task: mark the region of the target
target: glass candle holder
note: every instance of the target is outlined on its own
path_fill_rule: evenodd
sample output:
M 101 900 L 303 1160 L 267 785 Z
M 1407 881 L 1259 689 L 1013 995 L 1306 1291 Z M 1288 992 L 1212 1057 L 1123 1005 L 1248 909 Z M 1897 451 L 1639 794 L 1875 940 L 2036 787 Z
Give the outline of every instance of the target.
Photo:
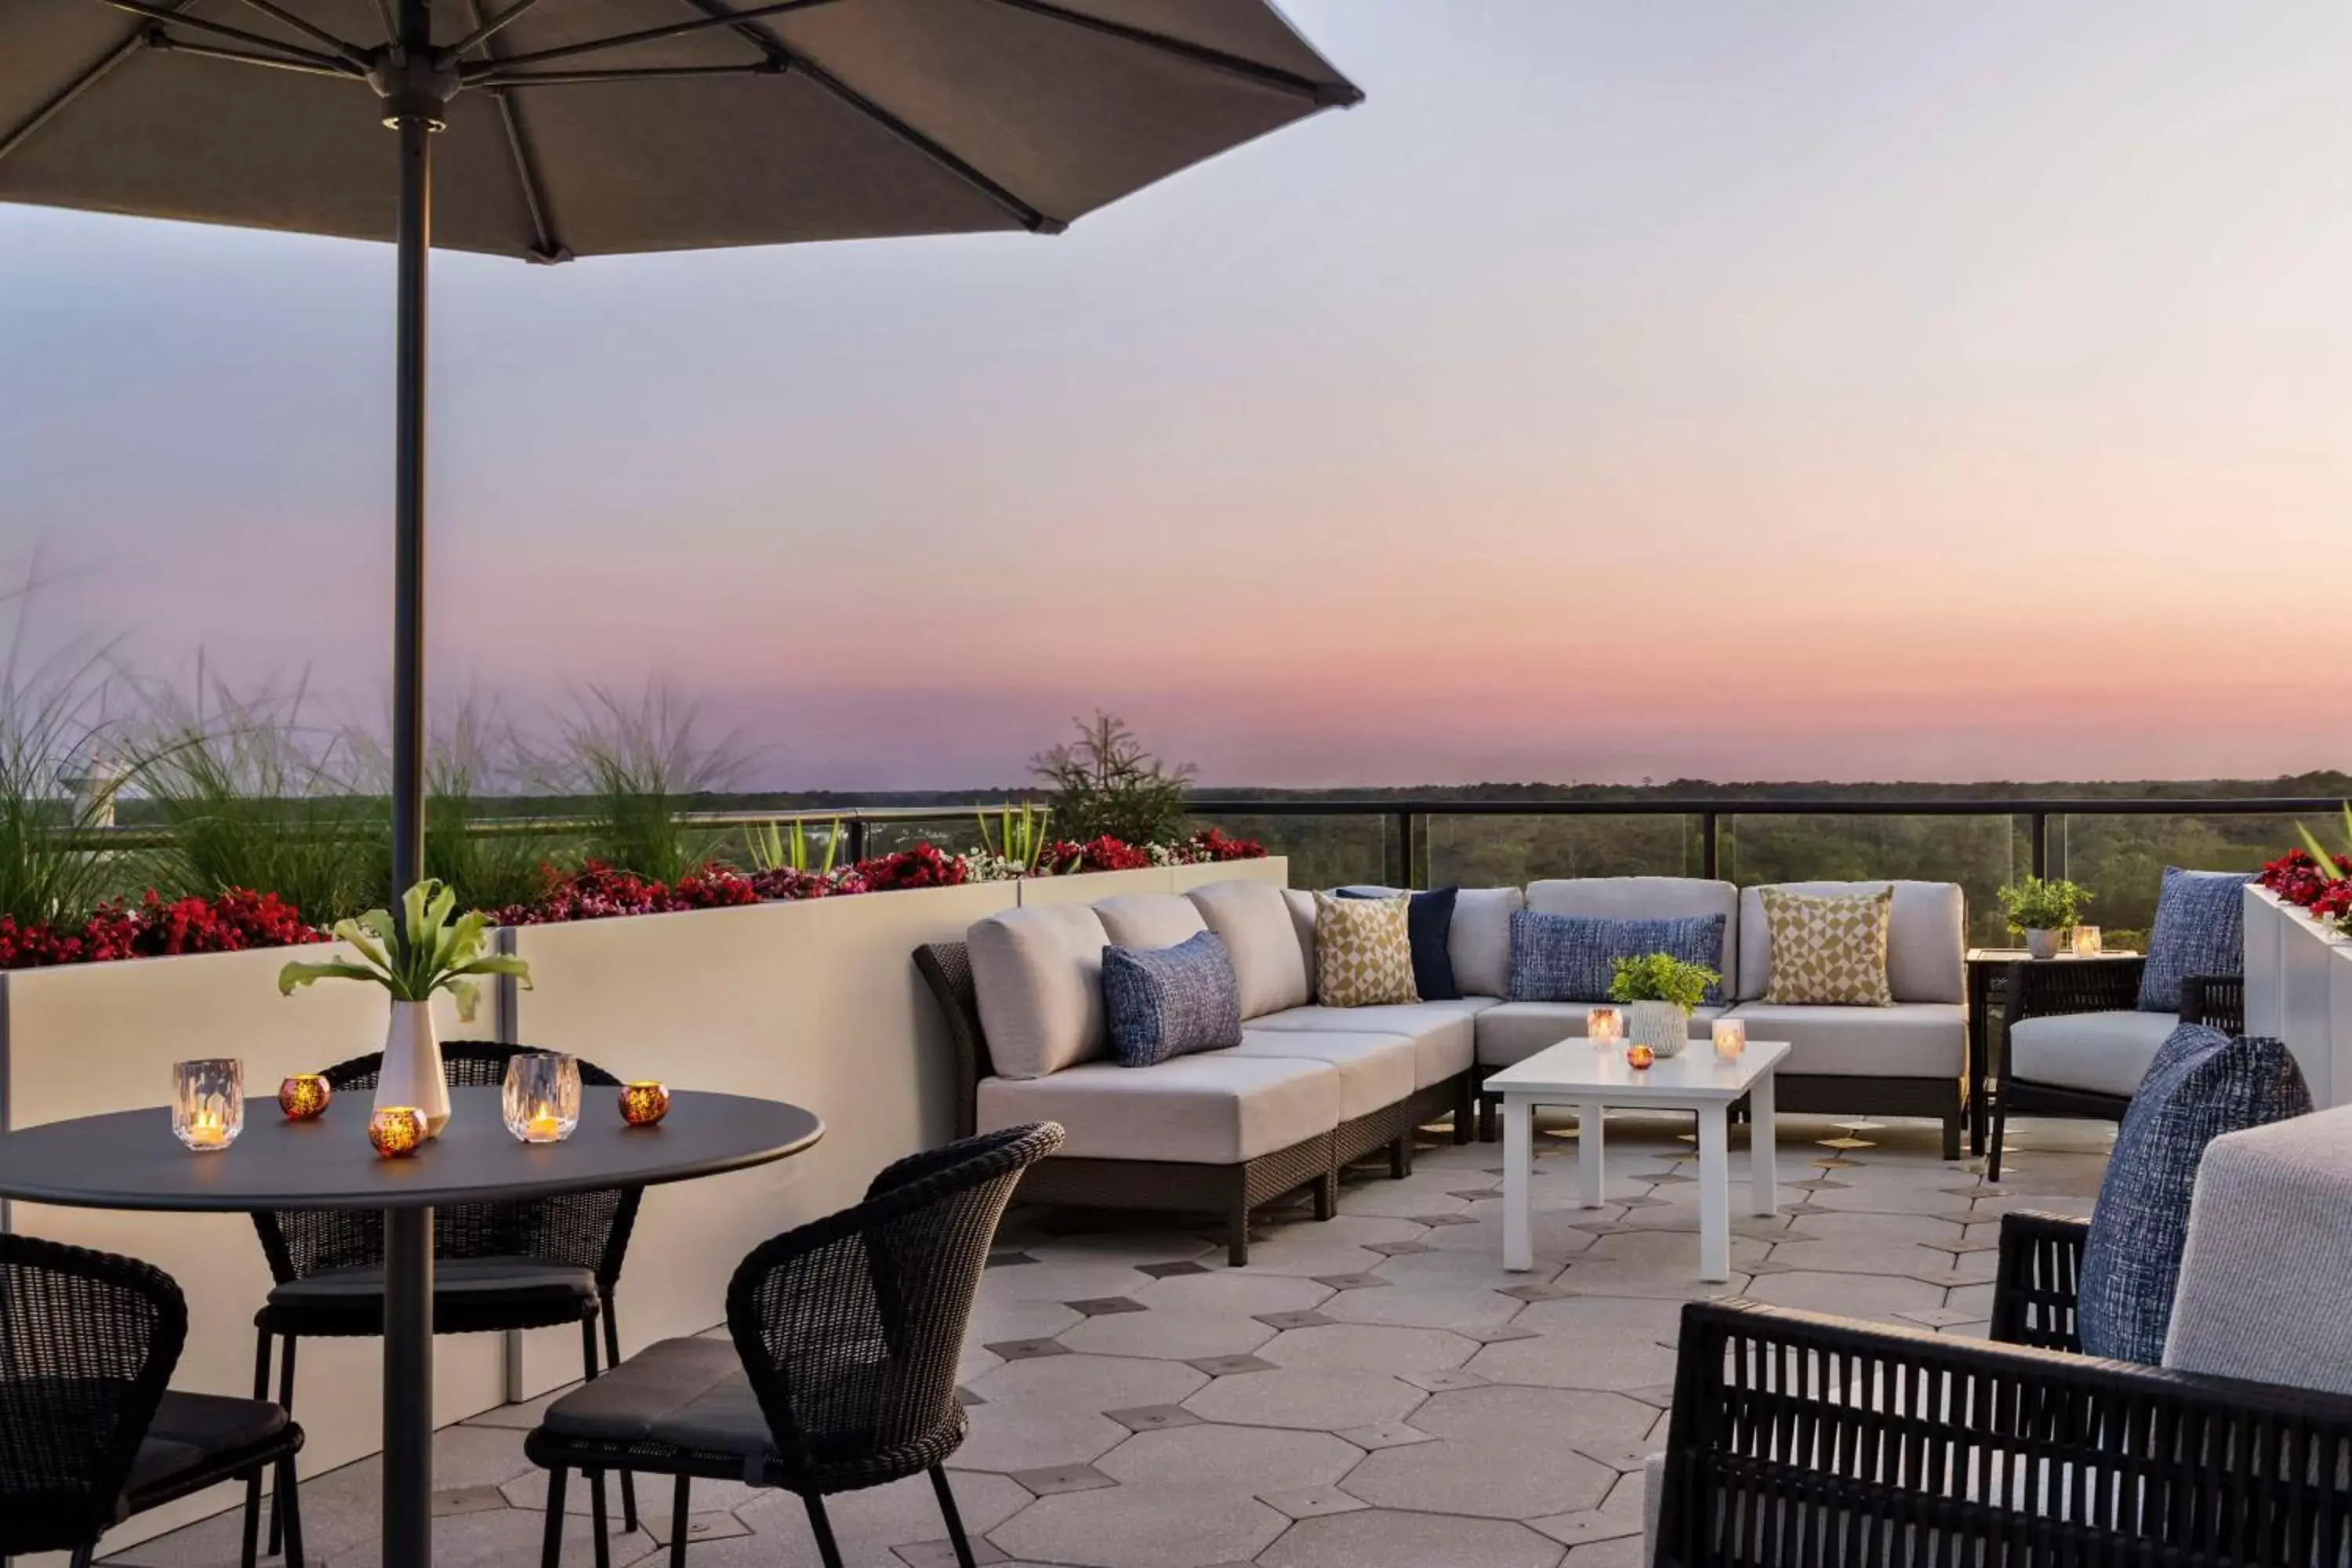
M 1649 1046 L 1637 1043 L 1627 1047 L 1625 1055 L 1628 1066 L 1637 1070 L 1645 1069 L 1653 1066 L 1655 1058 L 1654 1048 Z
M 2101 955 L 2103 949 L 2103 935 L 2099 926 L 2077 924 L 2072 931 L 2072 952 L 2077 957 L 2094 957 Z
M 1623 1020 L 1621 1010 L 1612 1006 L 1594 1006 L 1588 1011 L 1588 1039 L 1598 1047 L 1606 1048 L 1612 1047 L 1622 1038 Z
M 525 1143 L 551 1143 L 567 1138 L 577 1126 L 581 1106 L 581 1079 L 576 1058 L 558 1053 L 521 1053 L 509 1059 L 502 1092 L 502 1107 L 505 1124 L 511 1134 Z
M 1717 1020 L 1712 1026 L 1712 1038 L 1715 1050 L 1718 1058 L 1726 1060 L 1736 1059 L 1743 1055 L 1747 1046 L 1747 1026 L 1744 1020 L 1729 1018 Z
M 669 1094 L 665 1085 L 653 1080 L 639 1080 L 625 1084 L 619 1092 L 619 1107 L 624 1121 L 632 1128 L 656 1125 L 665 1117 L 669 1108 Z
M 315 1074 L 300 1074 L 288 1077 L 282 1081 L 278 1093 L 278 1102 L 285 1117 L 290 1121 L 305 1121 L 316 1119 L 323 1113 L 332 1097 L 331 1086 L 323 1076 Z
M 368 1121 L 368 1134 L 371 1143 L 382 1158 L 394 1159 L 412 1156 L 421 1146 L 425 1137 L 425 1116 L 421 1109 L 409 1107 L 386 1107 L 374 1110 Z
M 214 1152 L 227 1149 L 243 1131 L 242 1061 L 232 1058 L 209 1058 L 178 1062 L 173 1065 L 173 1131 L 184 1146 L 196 1152 Z

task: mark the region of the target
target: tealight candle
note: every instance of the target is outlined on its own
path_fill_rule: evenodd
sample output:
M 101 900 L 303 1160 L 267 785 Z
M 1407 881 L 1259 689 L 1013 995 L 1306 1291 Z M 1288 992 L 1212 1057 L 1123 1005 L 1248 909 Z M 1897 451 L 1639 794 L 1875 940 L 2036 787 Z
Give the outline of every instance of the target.
M 422 1144 L 425 1131 L 425 1116 L 420 1109 L 408 1107 L 386 1107 L 374 1110 L 368 1122 L 368 1133 L 371 1143 L 382 1158 L 395 1159 L 413 1155 Z
M 1654 1052 L 1650 1046 L 1636 1043 L 1626 1048 L 1626 1059 L 1629 1066 L 1636 1070 L 1646 1069 L 1654 1063 Z
M 173 1065 L 171 1125 L 175 1135 L 190 1151 L 219 1152 L 232 1145 L 241 1132 L 243 1122 L 242 1063 L 233 1058 L 184 1060 Z
M 1735 1059 L 1743 1055 L 1747 1045 L 1747 1026 L 1743 1019 L 1719 1019 L 1712 1025 L 1712 1038 L 1717 1056 L 1724 1060 Z
M 656 1081 L 640 1080 L 625 1084 L 619 1092 L 619 1108 L 625 1122 L 631 1127 L 651 1126 L 660 1121 L 669 1110 L 669 1095 L 666 1086 Z
M 2072 952 L 2077 957 L 2094 957 L 2101 955 L 2103 949 L 2103 939 L 2101 927 L 2079 924 L 2073 928 Z
M 284 1115 L 290 1121 L 312 1120 L 321 1115 L 331 1099 L 331 1088 L 323 1075 L 301 1074 L 285 1078 L 278 1092 L 278 1101 Z
M 576 1060 L 569 1056 L 551 1053 L 519 1053 L 508 1060 L 502 1094 L 503 1119 L 509 1132 L 520 1142 L 537 1145 L 565 1140 L 578 1124 L 582 1080 Z
M 1588 1039 L 1598 1047 L 1606 1048 L 1614 1045 L 1622 1037 L 1623 1022 L 1622 1013 L 1614 1006 L 1594 1006 L 1588 1013 Z
M 561 1141 L 564 1131 L 561 1119 L 551 1110 L 542 1108 L 529 1118 L 520 1135 L 523 1142 L 533 1143 L 544 1143 Z
M 192 1149 L 219 1149 L 227 1146 L 228 1135 L 225 1121 L 217 1112 L 199 1111 L 191 1116 L 182 1133 L 184 1141 Z

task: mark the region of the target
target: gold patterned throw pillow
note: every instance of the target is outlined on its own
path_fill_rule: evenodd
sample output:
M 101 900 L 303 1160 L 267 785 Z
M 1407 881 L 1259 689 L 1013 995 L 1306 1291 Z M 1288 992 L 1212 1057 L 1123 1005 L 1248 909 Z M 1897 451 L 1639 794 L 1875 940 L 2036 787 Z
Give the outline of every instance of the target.
M 1318 1002 L 1328 1007 L 1351 1007 L 1417 1002 L 1408 924 L 1409 898 L 1342 899 L 1319 891 L 1316 896 L 1315 934 Z
M 1763 1001 L 1769 1005 L 1894 1005 L 1887 978 L 1888 937 L 1893 892 L 1891 886 L 1874 893 L 1816 895 L 1768 887 L 1760 889 L 1769 947 L 1770 978 Z

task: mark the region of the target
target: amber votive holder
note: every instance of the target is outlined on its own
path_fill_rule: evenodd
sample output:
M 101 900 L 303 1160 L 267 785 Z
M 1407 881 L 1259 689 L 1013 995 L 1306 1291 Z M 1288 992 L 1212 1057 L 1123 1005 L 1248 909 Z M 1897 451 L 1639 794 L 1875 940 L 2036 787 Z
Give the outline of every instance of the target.
M 669 1092 L 662 1083 L 649 1079 L 625 1083 L 619 1091 L 618 1103 L 623 1121 L 631 1127 L 648 1127 L 658 1123 L 667 1113 L 670 1103 Z
M 425 1135 L 425 1116 L 420 1109 L 406 1107 L 388 1107 L 376 1110 L 369 1118 L 368 1131 L 370 1142 L 379 1155 L 386 1160 L 412 1156 L 421 1146 Z
M 332 1098 L 331 1087 L 323 1076 L 315 1074 L 299 1074 L 284 1079 L 278 1091 L 278 1102 L 287 1120 L 296 1121 L 314 1120 L 322 1114 Z
M 1626 1059 L 1629 1066 L 1635 1070 L 1645 1069 L 1653 1066 L 1655 1058 L 1654 1052 L 1651 1047 L 1642 1044 L 1633 1044 L 1626 1048 Z

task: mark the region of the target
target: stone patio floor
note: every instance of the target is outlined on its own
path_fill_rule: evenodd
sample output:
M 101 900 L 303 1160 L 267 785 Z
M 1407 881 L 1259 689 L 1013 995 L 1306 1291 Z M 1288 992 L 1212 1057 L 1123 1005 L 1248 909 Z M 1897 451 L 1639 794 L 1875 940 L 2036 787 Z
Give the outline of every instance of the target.
M 2098 1123 L 2014 1123 L 2003 1184 L 1984 1184 L 1978 1162 L 1944 1163 L 1929 1123 L 1781 1120 L 1780 1215 L 1735 1219 L 1734 1279 L 1720 1287 L 1696 1281 L 1695 1158 L 1685 1119 L 1612 1116 L 1608 1208 L 1579 1207 L 1571 1117 L 1538 1136 L 1535 1270 L 1515 1276 L 1500 1269 L 1499 1145 L 1429 1143 L 1406 1180 L 1351 1173 L 1335 1220 L 1316 1224 L 1300 1209 L 1267 1215 L 1247 1268 L 1229 1269 L 1211 1232 L 1021 1211 L 1010 1217 L 979 1296 L 961 1373 L 972 1430 L 950 1466 L 982 1562 L 1120 1568 L 1193 1568 L 1254 1563 L 1271 1568 L 1633 1568 L 1640 1552 L 1642 1458 L 1664 1440 L 1680 1301 L 1725 1295 L 1980 1337 L 1990 1312 L 1997 1216 L 2016 1206 L 2088 1214 L 2112 1131 Z M 537 1562 L 543 1484 L 520 1446 L 541 1402 L 496 1410 L 436 1436 L 438 1568 Z M 815 1564 L 819 1560 L 796 1497 L 698 1482 L 688 1560 L 697 1568 Z M 953 1562 L 925 1480 L 832 1499 L 834 1524 L 852 1568 L 928 1568 Z M 347 1568 L 376 1563 L 376 1466 L 369 1459 L 304 1483 L 310 1561 Z M 237 1515 L 231 1511 L 109 1558 L 139 1568 L 223 1568 L 236 1562 Z M 645 1529 L 612 1539 L 614 1568 L 662 1558 L 670 1512 L 667 1483 L 645 1480 Z M 565 1563 L 583 1568 L 593 1560 L 584 1487 L 572 1487 Z M 1733 1131 L 1734 1210 L 1745 1190 L 1744 1131 Z

